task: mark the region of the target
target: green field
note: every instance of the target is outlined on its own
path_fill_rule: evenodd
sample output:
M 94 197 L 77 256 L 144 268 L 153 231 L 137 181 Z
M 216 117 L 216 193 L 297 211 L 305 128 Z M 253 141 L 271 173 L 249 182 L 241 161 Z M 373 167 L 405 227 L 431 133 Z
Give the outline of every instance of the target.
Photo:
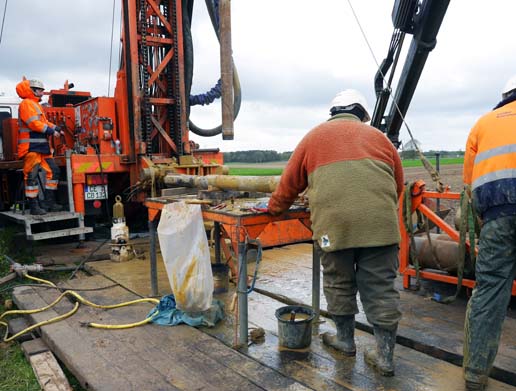
M 463 157 L 459 157 L 457 158 L 441 158 L 440 161 L 440 165 L 453 165 L 460 164 L 462 165 L 464 161 Z M 421 161 L 418 159 L 406 159 L 401 161 L 403 162 L 402 163 L 403 167 L 421 167 L 422 165 Z M 429 160 L 431 164 L 435 166 L 436 160 L 435 158 L 431 158 L 427 160 Z
M 250 176 L 272 176 L 281 175 L 283 171 L 283 168 L 261 168 L 258 163 L 256 167 L 229 167 L 229 175 Z
M 260 164 L 261 163 L 252 164 L 246 163 L 244 168 L 237 163 L 229 163 L 229 175 L 254 176 L 268 176 L 281 175 L 284 169 L 280 167 L 269 167 L 270 163 L 266 163 Z M 464 159 L 462 157 L 458 158 L 440 158 L 440 165 L 450 165 L 463 164 Z M 422 167 L 422 162 L 418 159 L 406 159 L 402 161 L 402 166 L 406 168 L 413 167 Z M 428 160 L 435 166 L 435 157 Z

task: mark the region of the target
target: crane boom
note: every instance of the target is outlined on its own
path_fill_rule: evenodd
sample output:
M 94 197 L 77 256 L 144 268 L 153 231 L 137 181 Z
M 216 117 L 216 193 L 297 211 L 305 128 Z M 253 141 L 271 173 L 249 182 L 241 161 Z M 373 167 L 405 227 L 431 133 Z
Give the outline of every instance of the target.
M 398 148 L 400 144 L 399 132 L 429 54 L 436 45 L 436 38 L 449 4 L 449 0 L 396 0 L 394 6 L 392 17 L 395 30 L 388 55 L 380 67 L 375 79 L 375 87 L 377 99 L 372 118 L 371 125 L 376 127 L 386 134 L 391 141 Z M 388 100 L 391 94 L 391 82 L 395 67 L 392 70 L 386 86 L 386 74 L 392 64 L 399 56 L 404 36 L 407 32 L 413 36 L 389 111 L 389 115 L 385 115 Z

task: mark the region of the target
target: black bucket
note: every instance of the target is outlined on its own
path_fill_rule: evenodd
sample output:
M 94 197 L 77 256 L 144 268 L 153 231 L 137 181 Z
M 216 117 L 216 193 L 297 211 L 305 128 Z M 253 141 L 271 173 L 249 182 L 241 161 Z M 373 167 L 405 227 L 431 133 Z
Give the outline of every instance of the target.
M 312 322 L 315 316 L 313 311 L 311 308 L 302 306 L 285 306 L 276 310 L 275 315 L 278 320 L 278 325 L 279 345 L 291 349 L 302 349 L 307 347 L 311 344 L 312 328 Z
M 229 269 L 227 265 L 220 263 L 212 264 L 212 269 L 214 285 L 214 289 L 213 293 L 216 294 L 228 292 L 229 284 Z

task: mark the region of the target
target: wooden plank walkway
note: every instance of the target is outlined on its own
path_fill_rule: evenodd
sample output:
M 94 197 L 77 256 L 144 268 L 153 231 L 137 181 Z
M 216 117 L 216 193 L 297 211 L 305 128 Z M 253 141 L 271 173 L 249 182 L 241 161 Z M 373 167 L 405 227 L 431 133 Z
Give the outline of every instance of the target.
M 81 327 L 81 322 L 93 322 L 113 324 L 128 323 L 143 319 L 150 309 L 151 305 L 139 304 L 134 306 L 104 311 L 81 305 L 79 311 L 67 320 L 41 327 L 42 337 L 50 348 L 77 378 L 86 389 L 97 390 L 259 390 L 306 390 L 303 385 L 262 365 L 198 330 L 187 326 L 166 327 L 151 325 L 125 330 L 103 330 Z M 13 294 L 14 299 L 19 308 L 28 309 L 45 306 L 56 298 L 57 292 L 49 289 L 17 288 Z M 120 287 L 107 290 L 80 293 L 86 298 L 98 304 L 105 304 L 135 299 L 135 295 Z M 64 300 L 51 310 L 29 316 L 34 323 L 69 311 L 74 306 L 68 300 Z M 110 281 L 101 275 L 73 281 L 70 285 L 76 289 L 85 287 L 92 288 L 112 285 Z
M 375 377 L 364 363 L 360 353 L 353 364 L 323 347 L 316 336 L 311 346 L 318 351 L 301 360 L 301 364 L 284 363 L 290 362 L 294 353 L 290 352 L 278 352 L 276 331 L 277 325 L 274 315 L 274 310 L 283 304 L 261 295 L 251 294 L 250 299 L 249 319 L 251 323 L 265 328 L 268 332 L 264 346 L 250 345 L 248 354 L 289 376 L 296 378 L 315 389 L 333 388 L 327 385 L 335 383 L 335 368 L 341 368 L 337 383 L 345 389 L 372 389 L 385 386 L 384 381 L 390 381 L 381 378 L 381 385 L 370 380 Z M 311 245 L 301 244 L 265 251 L 259 274 L 258 287 L 308 304 L 311 303 Z M 393 389 L 462 389 L 462 369 L 399 345 L 396 350 L 398 372 L 406 381 L 406 385 L 397 384 Z M 453 345 L 448 342 L 454 338 L 462 338 L 462 324 L 452 329 L 448 328 L 444 337 L 436 330 L 433 322 L 440 320 L 446 321 L 449 317 L 441 315 L 432 317 L 419 315 L 428 304 L 447 312 L 451 307 L 433 303 L 410 292 L 402 292 L 402 302 L 411 303 L 409 298 L 415 299 L 409 310 L 405 310 L 404 322 L 399 329 L 408 329 L 404 335 L 408 338 L 411 325 L 417 325 L 415 340 L 425 337 L 425 343 L 432 346 L 432 338 L 439 349 L 446 349 L 456 346 L 456 354 L 461 352 L 461 340 Z M 132 290 L 144 295 L 149 294 L 148 261 L 131 261 L 131 266 L 122 266 L 109 262 L 97 262 L 91 267 L 108 275 L 115 281 L 121 281 Z M 203 330 L 230 345 L 233 341 L 233 317 L 228 317 L 223 326 Z M 161 260 L 158 261 L 160 295 L 171 292 Z M 373 340 L 370 334 L 357 331 L 358 346 L 372 344 Z M 515 389 L 492 381 L 490 389 Z M 323 331 L 332 326 L 332 322 L 328 321 L 315 331 Z M 366 319 L 362 313 L 358 318 L 365 325 Z M 304 371 L 294 371 L 295 365 L 301 366 Z M 121 268 L 125 269 L 129 268 L 135 272 L 121 272 Z M 314 363 L 325 363 L 322 367 L 316 367 Z M 322 295 L 322 306 L 326 309 L 326 304 Z M 509 347 L 514 344 L 514 340 L 507 343 Z M 454 384 L 450 383 L 450 378 L 454 378 Z M 446 387 L 441 383 L 446 380 Z M 254 270 L 250 266 L 250 274 Z M 133 279 L 136 274 L 139 278 Z
M 419 292 L 406 291 L 401 288 L 401 277 L 398 286 L 401 298 L 401 309 L 403 316 L 399 325 L 398 342 L 458 365 L 462 364 L 463 327 L 467 301 L 463 298 L 458 298 L 456 302 L 446 305 L 433 302 L 425 291 Z M 310 244 L 299 244 L 263 251 L 263 259 L 259 267 L 259 277 L 255 287 L 261 290 L 277 295 L 286 296 L 295 301 L 311 305 L 312 252 Z M 491 376 L 516 386 L 516 313 L 509 311 L 509 316 L 505 319 L 499 350 Z M 423 284 L 430 290 L 441 289 L 448 294 L 453 294 L 455 288 L 450 285 L 428 282 Z M 360 313 L 357 317 L 358 327 L 371 332 L 372 328 L 367 320 L 359 302 Z M 326 311 L 327 305 L 321 288 L 321 308 Z M 254 271 L 254 266 L 249 264 L 249 275 Z
M 403 315 L 398 330 L 398 342 L 454 364 L 462 365 L 463 328 L 466 306 L 466 299 L 459 297 L 455 303 L 447 305 L 440 304 L 430 300 L 428 292 L 424 290 L 417 292 L 403 290 L 400 276 L 398 286 L 401 298 L 401 308 Z M 276 297 L 286 297 L 292 301 L 311 305 L 312 256 L 311 244 L 303 243 L 263 251 L 263 259 L 259 267 L 259 276 L 256 285 L 259 290 Z M 510 311 L 504 323 L 500 346 L 491 375 L 494 378 L 516 386 L 516 313 Z M 120 273 L 118 264 L 111 262 L 97 262 L 91 265 L 92 269 L 102 273 L 142 296 L 150 295 L 149 260 L 133 260 L 130 265 L 134 273 Z M 161 258 L 158 253 L 158 284 L 160 296 L 171 292 Z M 455 288 L 451 285 L 432 282 L 423 282 L 423 286 L 430 290 L 438 290 L 444 295 L 453 293 Z M 372 328 L 368 322 L 358 300 L 360 312 L 357 316 L 357 328 L 371 332 Z M 321 308 L 326 311 L 327 305 L 321 288 Z M 254 272 L 254 263 L 249 263 L 249 276 Z
M 198 330 L 187 326 L 166 327 L 151 325 L 133 329 L 113 331 L 81 327 L 81 322 L 118 323 L 133 322 L 145 317 L 150 305 L 140 305 L 107 311 L 82 306 L 76 314 L 62 322 L 42 327 L 42 336 L 46 343 L 87 389 L 97 390 L 261 390 L 377 390 L 421 391 L 442 390 L 458 391 L 463 389 L 461 368 L 402 346 L 396 347 L 396 376 L 390 379 L 379 376 L 364 363 L 362 351 L 374 344 L 374 338 L 368 333 L 357 330 L 356 336 L 359 352 L 356 358 L 347 358 L 322 345 L 318 334 L 334 327 L 327 321 L 315 327 L 311 348 L 304 351 L 279 349 L 274 311 L 285 304 L 258 293 L 251 293 L 249 300 L 249 313 L 251 325 L 264 328 L 266 332 L 265 343 L 253 344 L 239 353 L 220 342 L 232 345 L 234 320 L 231 314 L 214 328 Z M 18 288 L 13 295 L 19 308 L 33 308 L 42 306 L 53 301 L 57 295 L 56 291 L 48 289 Z M 118 286 L 107 290 L 80 292 L 86 298 L 100 305 L 133 299 L 137 296 Z M 75 280 L 70 284 L 70 288 L 96 288 L 111 285 L 111 281 L 100 275 Z M 73 307 L 70 302 L 64 301 L 52 310 L 30 316 L 34 322 L 69 311 Z M 491 380 L 489 390 L 509 391 L 516 388 Z M 131 263 L 118 264 L 120 274 L 131 272 Z M 229 303 L 232 293 L 219 297 Z

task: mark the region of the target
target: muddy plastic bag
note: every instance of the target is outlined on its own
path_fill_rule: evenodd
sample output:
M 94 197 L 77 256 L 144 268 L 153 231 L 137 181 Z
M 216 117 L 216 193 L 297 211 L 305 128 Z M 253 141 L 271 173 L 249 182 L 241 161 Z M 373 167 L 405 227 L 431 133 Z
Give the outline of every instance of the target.
M 163 209 L 157 230 L 161 251 L 170 284 L 177 304 L 177 308 L 185 312 L 205 311 L 210 308 L 214 290 L 209 249 L 203 222 L 200 205 L 193 205 L 182 202 L 167 204 Z

